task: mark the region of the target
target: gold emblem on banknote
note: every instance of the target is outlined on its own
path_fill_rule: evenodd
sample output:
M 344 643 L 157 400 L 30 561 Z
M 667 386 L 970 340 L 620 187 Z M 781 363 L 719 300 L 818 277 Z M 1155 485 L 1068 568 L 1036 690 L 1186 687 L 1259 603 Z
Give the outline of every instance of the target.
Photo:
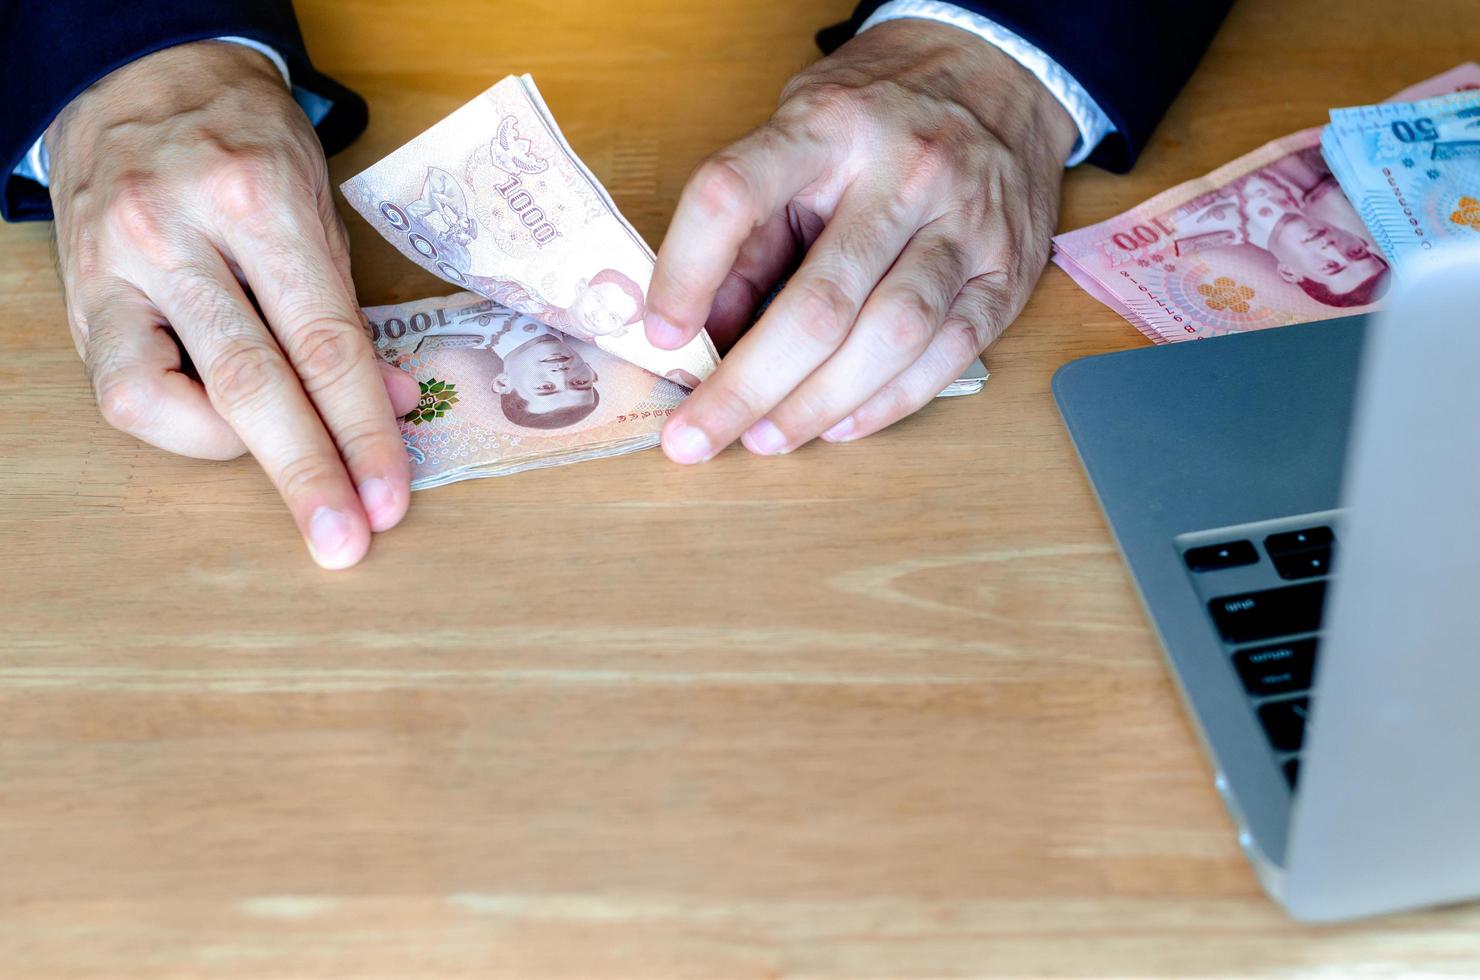
M 1451 214 L 1450 219 L 1455 224 L 1480 232 L 1480 200 L 1467 196 L 1462 196 L 1458 203 L 1458 209 Z
M 1246 313 L 1251 309 L 1248 301 L 1254 298 L 1256 291 L 1245 285 L 1241 285 L 1228 276 L 1220 276 L 1211 284 L 1204 283 L 1198 286 L 1198 291 L 1206 300 L 1207 306 L 1214 310 L 1225 310 L 1238 313 Z

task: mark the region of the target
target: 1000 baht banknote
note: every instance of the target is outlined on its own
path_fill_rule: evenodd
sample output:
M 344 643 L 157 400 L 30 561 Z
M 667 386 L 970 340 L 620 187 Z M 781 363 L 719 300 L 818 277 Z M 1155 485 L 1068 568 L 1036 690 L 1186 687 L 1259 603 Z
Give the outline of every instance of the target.
M 373 343 L 383 358 L 411 374 L 420 385 L 421 403 L 399 423 L 412 467 L 412 489 L 632 452 L 656 445 L 663 422 L 687 395 L 686 389 L 474 293 L 465 293 L 364 310 Z
M 351 205 L 404 254 L 438 276 L 653 373 L 692 388 L 717 367 L 718 354 L 705 332 L 677 351 L 664 351 L 647 342 L 642 321 L 654 263 L 653 251 L 622 216 L 606 191 L 570 148 L 529 77 L 508 77 L 405 145 L 340 186 Z
M 1450 243 L 1480 243 L 1480 89 L 1418 101 L 1333 110 L 1322 136 L 1323 154 L 1375 241 L 1399 272 L 1431 251 Z
M 1197 180 L 1179 185 L 1115 218 L 1054 237 L 1054 261 L 1086 290 L 1120 313 L 1154 341 L 1164 343 L 1347 315 L 1372 310 L 1390 284 L 1390 266 L 1321 155 L 1319 127 L 1278 139 Z M 1468 63 L 1395 95 L 1407 101 L 1480 85 L 1480 66 Z

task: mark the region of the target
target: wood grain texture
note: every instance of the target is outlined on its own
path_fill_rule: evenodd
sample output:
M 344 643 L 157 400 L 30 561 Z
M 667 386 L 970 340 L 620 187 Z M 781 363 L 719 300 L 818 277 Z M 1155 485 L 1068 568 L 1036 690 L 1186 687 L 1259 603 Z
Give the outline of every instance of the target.
M 700 469 L 675 468 L 654 453 L 430 490 L 352 572 L 317 571 L 267 481 L 250 461 L 203 463 L 166 456 L 104 426 L 67 337 L 44 225 L 0 227 L 0 289 L 8 344 L 0 365 L 0 897 L 0 975 L 7 977 L 437 977 L 1366 974 L 1480 972 L 1480 907 L 1450 909 L 1319 931 L 1293 925 L 1259 892 L 1049 396 L 1050 374 L 1069 358 L 1144 344 L 1134 330 L 1050 267 L 1024 315 L 989 356 L 993 376 L 982 396 L 942 403 L 865 442 L 761 460 L 735 449 Z M 372 128 L 331 166 L 337 180 L 356 172 L 508 72 L 532 71 L 570 138 L 646 237 L 657 242 L 685 176 L 700 157 L 766 117 L 785 78 L 813 57 L 812 30 L 844 14 L 849 2 L 298 0 L 305 33 L 319 65 L 368 97 Z M 1369 102 L 1476 54 L 1480 33 L 1472 0 L 1415 0 L 1398 23 L 1381 0 L 1242 0 L 1132 176 L 1077 169 L 1066 182 L 1063 228 L 1095 222 L 1277 136 L 1321 121 L 1328 106 Z M 347 212 L 361 301 L 384 304 L 444 291 Z M 1131 72 L 1150 52 L 1119 52 Z

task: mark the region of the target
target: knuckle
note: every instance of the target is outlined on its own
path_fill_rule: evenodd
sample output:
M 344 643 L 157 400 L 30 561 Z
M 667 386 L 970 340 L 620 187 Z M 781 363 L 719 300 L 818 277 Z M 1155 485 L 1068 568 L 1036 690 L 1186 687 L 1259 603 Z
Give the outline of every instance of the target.
M 753 194 L 750 183 L 737 161 L 726 156 L 716 156 L 702 163 L 693 177 L 693 187 L 696 198 L 707 214 L 717 218 L 749 218 L 752 207 Z
M 238 341 L 233 343 L 210 367 L 206 381 L 208 389 L 222 414 L 228 418 L 238 417 L 251 411 L 266 402 L 282 381 L 282 370 L 275 352 L 259 344 Z
M 100 378 L 97 384 L 97 397 L 100 411 L 105 421 L 114 428 L 129 433 L 136 433 L 144 427 L 154 413 L 155 397 L 153 386 L 136 377 L 120 372 L 106 375 Z
M 914 132 L 904 142 L 902 153 L 900 185 L 902 192 L 922 196 L 938 185 L 943 177 L 951 175 L 957 168 L 957 155 L 954 151 L 954 139 L 951 134 Z
M 362 342 L 360 332 L 349 324 L 333 319 L 321 318 L 311 322 L 297 333 L 294 345 L 294 362 L 307 389 L 311 392 L 335 386 L 353 370 L 359 359 Z
M 891 353 L 917 355 L 927 346 L 934 333 L 937 320 L 935 312 L 927 300 L 914 291 L 908 291 L 895 296 L 881 315 L 878 331 L 881 341 Z
M 796 320 L 803 335 L 816 345 L 831 348 L 838 346 L 851 330 L 855 313 L 854 303 L 837 283 L 826 277 L 814 277 L 793 284 L 790 288 L 797 291 L 794 301 L 796 313 Z
M 927 245 L 923 257 L 935 283 L 947 294 L 953 294 L 958 291 L 962 281 L 968 278 L 968 269 L 973 259 L 958 233 L 950 236 L 938 236 Z
M 980 354 L 987 346 L 991 338 L 990 331 L 985 317 L 959 314 L 948 316 L 943 329 L 946 357 L 953 363 L 965 364 Z
M 928 399 L 917 402 L 898 381 L 892 381 L 878 392 L 867 404 L 855 413 L 857 425 L 865 431 L 874 431 L 888 426 L 912 413 L 924 404 Z
M 822 431 L 824 420 L 840 416 L 847 405 L 834 404 L 839 392 L 826 390 L 813 385 L 804 385 L 786 397 L 781 404 L 768 413 L 778 427 L 792 439 L 811 439 Z
M 861 86 L 848 85 L 835 80 L 799 78 L 798 84 L 782 95 L 792 111 L 809 118 L 815 117 L 836 121 L 850 120 L 861 112 L 867 113 L 875 101 L 876 90 L 867 85 Z
M 117 239 L 150 258 L 158 257 L 167 241 L 167 235 L 161 198 L 150 178 L 139 174 L 125 174 L 115 181 L 105 209 L 104 218 L 106 227 Z
M 311 495 L 325 484 L 335 482 L 342 473 L 342 466 L 337 458 L 331 458 L 326 455 L 308 452 L 295 456 L 284 463 L 276 473 L 276 482 L 283 498 L 290 503 Z
M 342 458 L 353 463 L 385 457 L 378 461 L 383 465 L 393 465 L 397 459 L 404 459 L 403 443 L 389 420 L 365 420 L 335 429 L 333 436 Z
M 274 205 L 269 185 L 273 169 L 269 161 L 262 155 L 255 152 L 237 150 L 216 164 L 210 182 L 211 201 L 219 212 L 229 219 L 243 221 L 270 213 Z
M 763 415 L 766 407 L 759 395 L 747 386 L 732 383 L 727 385 L 714 385 L 710 382 L 698 390 L 706 392 L 702 409 L 697 414 L 716 428 L 745 425 Z
M 940 199 L 942 188 L 954 188 L 953 198 L 975 199 L 984 172 L 990 171 L 993 140 L 982 132 L 980 125 L 949 113 L 929 129 L 917 129 L 901 140 L 898 148 L 899 194 L 908 205 L 927 205 Z

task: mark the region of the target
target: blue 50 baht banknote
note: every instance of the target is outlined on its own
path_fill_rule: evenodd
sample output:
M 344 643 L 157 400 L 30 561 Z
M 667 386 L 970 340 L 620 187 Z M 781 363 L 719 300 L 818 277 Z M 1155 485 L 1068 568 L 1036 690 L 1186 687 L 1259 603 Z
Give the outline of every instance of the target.
M 1480 90 L 1470 90 L 1412 102 L 1332 109 L 1331 122 L 1322 133 L 1322 154 L 1377 245 L 1400 275 L 1428 253 L 1452 243 L 1480 244 Z

